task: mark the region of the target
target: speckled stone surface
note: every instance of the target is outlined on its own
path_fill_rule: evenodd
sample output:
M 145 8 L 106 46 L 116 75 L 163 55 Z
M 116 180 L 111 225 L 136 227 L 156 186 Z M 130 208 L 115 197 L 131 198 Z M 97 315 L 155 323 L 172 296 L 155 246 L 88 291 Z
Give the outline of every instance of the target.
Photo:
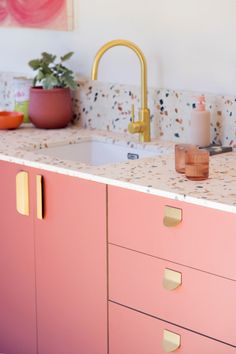
M 159 138 L 162 140 L 172 141 L 180 143 L 189 142 L 190 130 L 190 122 L 191 112 L 196 105 L 197 97 L 201 94 L 205 94 L 206 102 L 206 109 L 211 112 L 211 141 L 215 143 L 236 147 L 236 96 L 213 95 L 208 93 L 205 93 L 149 88 L 148 99 L 148 103 L 151 114 L 151 132 L 152 138 Z M 79 122 L 80 126 L 84 128 L 92 128 L 123 133 L 127 133 L 127 122 L 131 115 L 131 107 L 133 103 L 135 107 L 136 117 L 138 116 L 138 109 L 140 106 L 140 88 L 125 85 L 109 84 L 98 82 L 86 81 L 81 83 L 75 98 L 75 120 Z
M 52 171 L 90 180 L 131 189 L 143 192 L 166 197 L 191 203 L 226 211 L 236 213 L 236 155 L 234 152 L 211 157 L 210 164 L 210 177 L 207 181 L 195 182 L 187 180 L 186 177 L 175 172 L 174 165 L 174 155 L 173 153 L 174 143 L 158 140 L 142 145 L 136 143 L 133 136 L 126 134 L 116 134 L 109 132 L 93 130 L 83 129 L 73 126 L 60 130 L 41 130 L 33 128 L 31 125 L 24 125 L 20 129 L 12 131 L 0 131 L 0 160 L 8 161 Z M 57 158 L 44 155 L 40 149 L 65 144 L 71 144 L 87 139 L 91 139 L 109 142 L 113 144 L 120 144 L 126 146 L 132 146 L 159 152 L 162 156 L 151 157 L 115 164 L 100 166 L 90 166 L 85 164 Z
M 200 94 L 205 94 L 206 100 L 206 107 L 211 113 L 211 138 L 212 142 L 236 147 L 236 96 L 213 95 L 208 93 L 204 93 L 175 90 L 149 88 L 148 101 L 151 114 L 151 132 L 152 138 L 159 138 L 162 140 L 178 142 L 189 142 L 190 116 L 192 110 L 196 103 L 196 97 Z M 80 81 L 77 92 L 74 92 L 74 122 L 79 124 L 80 127 L 98 129 L 120 133 L 127 133 L 127 123 L 130 117 L 132 104 L 134 104 L 136 116 L 137 117 L 140 104 L 140 88 L 135 86 L 104 83 L 97 81 Z M 12 109 L 14 103 L 13 92 L 13 77 L 23 75 L 11 73 L 0 73 L 0 110 L 8 110 Z

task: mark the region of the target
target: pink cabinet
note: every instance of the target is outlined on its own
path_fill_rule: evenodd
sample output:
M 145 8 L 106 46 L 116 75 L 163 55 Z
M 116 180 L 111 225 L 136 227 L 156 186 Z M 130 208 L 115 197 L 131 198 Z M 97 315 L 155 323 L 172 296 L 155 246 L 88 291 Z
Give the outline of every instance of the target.
M 186 339 L 186 346 L 175 351 L 179 353 L 196 353 L 209 354 L 236 353 L 235 318 L 236 278 L 235 255 L 236 240 L 235 233 L 236 215 L 212 209 L 112 186 L 108 186 L 108 219 L 109 265 L 108 269 L 109 279 L 109 300 L 120 305 L 119 310 L 109 311 L 110 354 L 142 353 L 151 354 L 164 352 L 157 345 L 159 334 L 157 318 L 163 320 L 167 328 L 169 322 L 177 326 L 173 331 L 182 332 L 181 327 L 190 330 L 182 337 Z M 123 317 L 123 321 L 117 320 L 116 316 Z M 156 325 L 157 337 L 153 334 Z M 206 340 L 206 336 L 211 337 L 212 341 Z M 198 337 L 190 333 L 193 332 L 198 333 Z M 135 336 L 137 326 L 140 329 Z M 221 342 L 227 343 L 223 348 Z M 142 330 L 146 335 L 141 335 Z
M 35 223 L 37 286 L 37 310 L 38 332 L 39 354 L 105 354 L 107 350 L 107 302 L 106 269 L 106 186 L 101 184 L 44 171 L 36 171 L 44 176 L 44 190 L 45 218 L 41 220 L 35 219 Z
M 107 354 L 107 298 L 106 231 L 106 186 L 98 183 L 8 163 L 0 162 L 0 193 L 1 197 L 0 212 L 0 353 L 9 354 Z M 16 210 L 16 174 L 22 170 L 28 172 L 29 200 L 29 216 L 19 214 Z M 36 176 L 43 176 L 43 201 L 44 219 L 39 219 L 37 214 L 41 193 L 37 194 Z
M 35 293 L 35 269 L 34 248 L 33 225 L 33 215 L 32 211 L 29 216 L 20 215 L 16 210 L 16 174 L 22 170 L 22 166 L 0 161 L 0 353 L 9 354 L 36 354 L 37 350 L 36 345 L 36 316 Z M 30 191 L 32 191 L 31 184 L 30 185 Z
M 172 352 L 180 354 L 236 354 L 236 348 L 213 340 L 207 337 L 199 335 L 195 333 L 143 314 L 113 303 L 109 303 L 109 315 L 110 313 L 109 326 L 110 331 L 109 340 L 109 354 L 164 354 L 167 352 Z

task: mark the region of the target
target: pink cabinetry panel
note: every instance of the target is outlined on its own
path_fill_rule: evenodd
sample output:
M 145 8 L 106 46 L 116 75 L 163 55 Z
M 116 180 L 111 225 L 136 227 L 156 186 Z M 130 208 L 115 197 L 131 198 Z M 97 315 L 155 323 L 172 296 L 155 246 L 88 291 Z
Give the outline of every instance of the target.
M 181 346 L 175 352 L 179 354 L 236 354 L 236 348 L 224 344 L 186 330 L 137 312 L 115 304 L 110 303 L 109 308 L 109 354 L 162 354 L 166 353 L 163 349 L 163 333 L 165 329 L 180 336 Z
M 231 280 L 211 275 L 207 273 L 196 270 L 143 254 L 125 249 L 114 245 L 109 245 L 109 299 L 139 310 L 165 320 L 236 346 L 236 338 L 235 334 L 236 322 L 236 309 L 235 305 L 236 293 L 236 282 Z M 182 275 L 182 284 L 176 290 L 166 290 L 163 285 L 165 269 L 170 269 Z
M 235 228 L 236 222 L 236 215 L 208 208 L 146 194 L 138 192 L 115 187 L 109 186 L 108 191 L 109 225 L 109 242 L 175 262 L 236 280 L 235 254 L 236 244 Z M 164 209 L 165 205 L 168 205 L 183 209 L 183 220 L 180 225 L 173 227 L 167 227 L 163 225 Z
M 5 162 L 0 162 L 0 319 L 0 353 L 9 354 L 107 354 L 107 285 L 106 276 L 107 272 L 106 257 L 106 186 L 79 179 Z M 22 170 L 28 172 L 29 179 L 30 211 L 30 216 L 22 216 L 16 210 L 16 174 Z M 41 220 L 37 219 L 36 210 L 36 174 L 42 175 L 44 179 L 44 190 L 45 218 Z
M 43 171 L 45 192 L 45 218 L 41 220 L 35 219 L 37 286 L 37 309 L 39 354 L 105 354 L 107 350 L 107 322 L 106 249 L 106 186 L 101 184 L 49 172 Z
M 34 250 L 33 223 L 33 218 L 32 213 L 29 217 L 20 215 L 16 210 L 16 174 L 22 170 L 26 169 L 22 166 L 0 161 L 0 353 L 9 354 L 36 354 L 36 321 L 35 298 L 35 273 Z

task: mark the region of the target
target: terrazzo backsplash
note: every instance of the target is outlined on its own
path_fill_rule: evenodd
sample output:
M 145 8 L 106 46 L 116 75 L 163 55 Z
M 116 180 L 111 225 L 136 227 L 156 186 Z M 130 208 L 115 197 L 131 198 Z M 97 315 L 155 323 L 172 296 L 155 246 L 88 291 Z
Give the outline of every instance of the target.
M 175 90 L 149 88 L 148 97 L 149 108 L 151 112 L 151 135 L 153 139 L 159 137 L 163 140 L 168 140 L 176 142 L 189 142 L 190 114 L 196 103 L 196 97 L 200 94 L 205 94 L 206 100 L 206 107 L 211 113 L 211 139 L 213 143 L 219 143 L 236 147 L 236 96 L 217 95 L 201 92 L 194 92 Z M 135 107 L 136 120 L 138 117 L 138 109 L 140 106 L 140 87 L 105 83 L 98 81 L 84 81 L 80 80 L 77 92 L 74 93 L 74 123 L 84 128 L 91 128 L 129 134 L 127 128 L 131 113 L 132 103 Z M 11 110 L 14 104 L 13 89 L 13 77 L 22 75 L 18 74 L 0 72 L 0 110 Z

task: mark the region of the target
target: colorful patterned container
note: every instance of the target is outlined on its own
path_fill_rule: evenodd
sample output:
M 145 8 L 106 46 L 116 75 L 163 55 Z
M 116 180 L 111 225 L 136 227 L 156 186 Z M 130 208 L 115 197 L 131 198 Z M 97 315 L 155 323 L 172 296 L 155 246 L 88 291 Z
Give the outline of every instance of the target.
M 21 112 L 24 114 L 24 123 L 29 123 L 28 111 L 29 101 L 29 96 L 30 88 L 32 85 L 32 79 L 29 79 L 25 77 L 16 77 L 15 76 L 13 85 L 14 89 L 14 111 Z

